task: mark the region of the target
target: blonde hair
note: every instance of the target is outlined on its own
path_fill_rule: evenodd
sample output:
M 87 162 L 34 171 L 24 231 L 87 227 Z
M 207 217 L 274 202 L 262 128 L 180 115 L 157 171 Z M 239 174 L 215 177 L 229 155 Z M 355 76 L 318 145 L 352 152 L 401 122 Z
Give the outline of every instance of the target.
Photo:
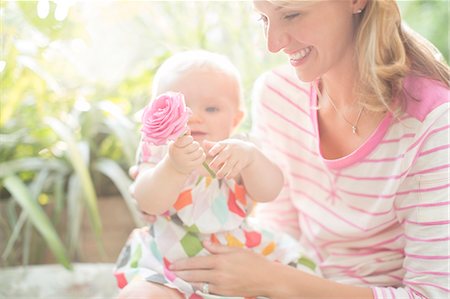
M 404 109 L 407 101 L 411 98 L 403 86 L 403 80 L 408 75 L 424 76 L 441 82 L 449 88 L 449 68 L 436 48 L 428 41 L 402 23 L 399 9 L 395 0 L 368 0 L 363 12 L 354 16 L 358 18 L 355 38 L 356 44 L 356 62 L 358 66 L 359 80 L 356 91 L 361 102 L 370 111 L 384 111 L 389 110 L 398 113 Z M 401 104 L 393 111 L 392 102 L 397 98 Z
M 164 85 L 170 85 L 171 81 L 177 78 L 177 76 L 193 70 L 212 70 L 227 75 L 235 81 L 238 93 L 240 109 L 241 108 L 243 95 L 240 73 L 236 67 L 226 56 L 204 50 L 191 50 L 176 53 L 163 62 L 163 63 L 158 69 L 152 83 L 152 98 L 154 98 L 164 91 Z

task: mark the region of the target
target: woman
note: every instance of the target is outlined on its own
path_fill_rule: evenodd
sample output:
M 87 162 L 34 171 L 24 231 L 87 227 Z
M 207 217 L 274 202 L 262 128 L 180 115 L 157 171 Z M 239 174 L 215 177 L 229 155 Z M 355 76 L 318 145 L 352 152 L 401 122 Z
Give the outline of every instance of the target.
M 258 82 L 255 96 L 254 131 L 267 153 L 285 169 L 286 185 L 278 200 L 263 207 L 259 218 L 277 224 L 279 228 L 298 235 L 301 244 L 316 256 L 325 278 L 320 278 L 280 264 L 274 263 L 246 250 L 205 243 L 212 256 L 189 258 L 173 264 L 172 269 L 181 278 L 212 294 L 235 296 L 261 296 L 277 298 L 443 298 L 449 295 L 449 69 L 429 43 L 403 25 L 396 2 L 392 0 L 353 0 L 331 1 L 314 0 L 310 1 L 255 1 L 254 5 L 263 22 L 269 51 L 288 54 L 290 70 L 283 68 L 265 74 Z

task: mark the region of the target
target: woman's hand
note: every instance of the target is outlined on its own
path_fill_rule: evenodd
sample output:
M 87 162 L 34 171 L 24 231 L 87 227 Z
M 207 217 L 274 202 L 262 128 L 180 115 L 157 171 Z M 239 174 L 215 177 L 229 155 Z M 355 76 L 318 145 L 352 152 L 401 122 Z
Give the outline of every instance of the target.
M 191 135 L 183 135 L 173 142 L 169 143 L 169 158 L 174 168 L 179 172 L 186 175 L 190 174 L 193 170 L 200 166 L 205 160 L 206 156 L 202 148 L 199 143 L 195 141 Z
M 245 297 L 260 296 L 265 296 L 264 288 L 270 287 L 273 277 L 269 275 L 272 262 L 262 256 L 250 250 L 240 248 L 224 246 L 219 244 L 212 244 L 208 241 L 204 241 L 204 247 L 212 254 L 208 256 L 199 256 L 178 261 L 172 264 L 170 269 L 179 277 L 191 283 L 196 289 L 201 290 L 204 283 L 208 283 L 210 293 L 226 296 L 241 296 Z
M 213 157 L 213 158 L 209 165 L 215 171 L 218 178 L 222 178 L 231 179 L 237 177 L 241 171 L 252 163 L 254 155 L 254 146 L 252 143 L 234 139 L 229 139 L 218 142 L 203 141 L 203 145 L 208 155 Z

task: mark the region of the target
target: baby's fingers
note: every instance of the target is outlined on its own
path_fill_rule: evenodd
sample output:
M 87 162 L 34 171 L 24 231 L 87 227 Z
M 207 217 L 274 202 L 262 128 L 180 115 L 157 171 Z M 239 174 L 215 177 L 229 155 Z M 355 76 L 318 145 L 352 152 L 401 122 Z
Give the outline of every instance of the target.
M 240 173 L 243 168 L 243 163 L 239 161 L 234 164 L 234 165 L 226 175 L 225 178 L 227 179 L 231 179 L 237 177 Z
M 182 149 L 184 153 L 189 154 L 195 153 L 195 152 L 199 151 L 199 150 L 203 152 L 203 150 L 198 142 L 194 141 L 190 144 L 189 144 Z
M 202 163 L 206 158 L 206 155 L 201 147 L 200 147 L 189 153 L 187 155 L 187 160 L 194 162 L 196 162 L 199 160 L 201 160 Z
M 190 135 L 184 135 L 175 140 L 174 144 L 176 147 L 183 148 L 193 143 L 194 140 L 192 136 Z
M 224 176 L 227 180 L 235 176 L 231 175 L 236 172 L 234 170 L 238 162 L 239 161 L 231 160 L 227 160 L 217 172 L 216 174 L 218 178 L 223 178 Z
M 209 164 L 210 167 L 215 170 L 218 170 L 221 165 L 225 163 L 230 157 L 230 152 L 226 149 L 228 148 L 224 148 L 217 154 Z
M 219 153 L 224 150 L 227 145 L 228 144 L 216 143 L 210 150 L 209 148 L 208 155 L 213 157 L 217 155 Z

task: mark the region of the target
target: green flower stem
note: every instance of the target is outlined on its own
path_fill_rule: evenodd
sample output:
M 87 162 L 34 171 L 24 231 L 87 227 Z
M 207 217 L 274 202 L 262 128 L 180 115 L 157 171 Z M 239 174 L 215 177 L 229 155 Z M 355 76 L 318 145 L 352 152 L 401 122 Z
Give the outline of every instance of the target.
M 204 167 L 212 178 L 216 178 L 216 175 L 214 171 L 210 168 L 206 162 L 206 161 L 202 163 Z M 187 131 L 181 135 L 179 136 L 181 137 L 187 135 L 189 131 Z
M 207 161 L 203 162 L 203 165 L 204 167 L 208 172 L 212 178 L 216 178 L 216 175 L 214 171 L 210 168 L 206 162 Z

